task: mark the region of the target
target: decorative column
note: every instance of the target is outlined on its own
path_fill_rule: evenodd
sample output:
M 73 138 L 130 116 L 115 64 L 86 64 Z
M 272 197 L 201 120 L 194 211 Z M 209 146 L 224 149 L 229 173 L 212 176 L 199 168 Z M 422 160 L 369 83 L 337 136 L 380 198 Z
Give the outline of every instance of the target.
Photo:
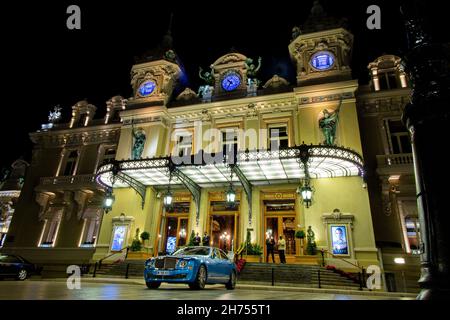
M 412 142 L 419 217 L 422 234 L 421 253 L 421 276 L 419 282 L 422 289 L 417 299 L 450 299 L 450 216 L 448 208 L 448 159 L 445 154 L 448 147 L 448 125 L 450 118 L 450 48 L 448 44 L 444 45 L 434 41 L 425 31 L 424 22 L 421 18 L 427 10 L 427 4 L 417 1 L 405 1 L 402 7 L 408 37 L 409 51 L 406 57 L 406 69 L 413 84 L 413 92 L 411 102 L 405 109 L 403 119 L 410 133 Z

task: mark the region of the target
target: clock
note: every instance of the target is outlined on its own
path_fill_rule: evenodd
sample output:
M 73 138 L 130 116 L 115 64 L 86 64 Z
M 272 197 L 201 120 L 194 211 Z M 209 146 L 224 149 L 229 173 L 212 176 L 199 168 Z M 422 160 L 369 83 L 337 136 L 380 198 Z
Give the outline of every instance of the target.
M 144 97 L 147 96 L 151 95 L 154 91 L 156 87 L 156 83 L 154 81 L 150 80 L 148 80 L 141 84 L 138 90 L 139 95 Z
M 241 83 L 241 78 L 238 73 L 234 72 L 229 72 L 231 73 L 227 73 L 223 78 L 221 82 L 222 88 L 226 91 L 232 91 L 239 87 Z
M 310 63 L 313 68 L 319 71 L 323 71 L 332 68 L 335 62 L 335 58 L 333 54 L 331 52 L 325 51 L 321 51 L 316 53 L 311 57 Z

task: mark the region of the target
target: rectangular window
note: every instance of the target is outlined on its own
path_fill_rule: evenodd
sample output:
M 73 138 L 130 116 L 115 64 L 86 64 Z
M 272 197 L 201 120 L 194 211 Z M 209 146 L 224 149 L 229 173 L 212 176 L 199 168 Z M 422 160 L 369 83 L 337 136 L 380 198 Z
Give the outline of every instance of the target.
M 238 149 L 238 134 L 237 129 L 231 129 L 230 128 L 222 130 L 222 149 L 223 155 L 227 155 L 228 158 L 232 158 L 235 159 Z
M 109 163 L 114 160 L 115 160 L 116 154 L 116 149 L 114 148 L 107 148 L 104 153 L 103 158 L 103 163 L 105 164 Z
M 41 240 L 40 247 L 54 247 L 59 228 L 61 222 L 62 214 L 62 210 L 58 210 L 53 213 L 52 214 L 50 218 L 45 220 L 44 228 Z
M 285 125 L 273 125 L 269 126 L 269 149 L 274 150 L 288 148 L 289 146 L 289 142 L 288 127 L 285 123 Z
M 70 152 L 67 158 L 65 168 L 63 174 L 65 176 L 70 176 L 74 174 L 75 172 L 76 165 L 78 156 L 78 152 L 75 150 L 74 150 Z
M 397 120 L 388 120 L 389 132 L 390 133 L 391 151 L 394 154 L 411 153 L 412 151 L 409 135 L 406 128 L 401 121 Z
M 97 217 L 91 217 L 85 219 L 85 226 L 84 228 L 82 241 L 80 246 L 83 247 L 94 247 L 96 243 L 97 238 L 100 225 L 100 219 Z
M 185 156 L 190 156 L 192 153 L 192 135 L 181 135 L 177 137 L 177 145 L 176 149 L 178 156 L 182 157 Z

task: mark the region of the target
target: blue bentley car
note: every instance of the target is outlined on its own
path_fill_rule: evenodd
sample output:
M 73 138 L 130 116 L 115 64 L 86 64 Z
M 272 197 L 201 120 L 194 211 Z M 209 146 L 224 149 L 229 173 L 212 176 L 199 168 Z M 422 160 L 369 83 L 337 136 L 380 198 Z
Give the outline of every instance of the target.
M 182 248 L 176 251 L 171 255 L 155 257 L 147 260 L 145 263 L 144 277 L 148 288 L 155 289 L 159 287 L 162 282 L 173 283 L 187 283 L 191 289 L 203 289 L 206 284 L 225 284 L 225 287 L 230 290 L 234 289 L 236 284 L 236 268 L 234 262 L 228 258 L 224 251 L 217 248 L 204 246 L 197 246 Z

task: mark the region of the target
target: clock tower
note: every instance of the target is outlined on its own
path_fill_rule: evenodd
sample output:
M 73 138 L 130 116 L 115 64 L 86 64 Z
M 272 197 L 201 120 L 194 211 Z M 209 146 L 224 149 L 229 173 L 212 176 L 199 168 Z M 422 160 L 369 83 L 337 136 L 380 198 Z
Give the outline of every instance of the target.
M 322 6 L 316 0 L 309 17 L 301 28 L 294 26 L 293 33 L 293 38 L 289 46 L 289 50 L 291 58 L 296 65 L 297 73 L 297 85 L 310 85 L 351 79 L 351 70 L 350 66 L 353 41 L 353 35 L 346 30 L 346 20 L 328 17 Z
M 131 84 L 133 91 L 133 95 L 128 101 L 128 106 L 139 105 L 166 105 L 169 100 L 179 78 L 181 74 L 181 70 L 178 62 L 178 58 L 173 48 L 173 40 L 171 34 L 171 29 L 172 17 L 169 27 L 169 29 L 158 47 L 147 52 L 140 57 L 135 58 L 136 63 L 131 70 Z

